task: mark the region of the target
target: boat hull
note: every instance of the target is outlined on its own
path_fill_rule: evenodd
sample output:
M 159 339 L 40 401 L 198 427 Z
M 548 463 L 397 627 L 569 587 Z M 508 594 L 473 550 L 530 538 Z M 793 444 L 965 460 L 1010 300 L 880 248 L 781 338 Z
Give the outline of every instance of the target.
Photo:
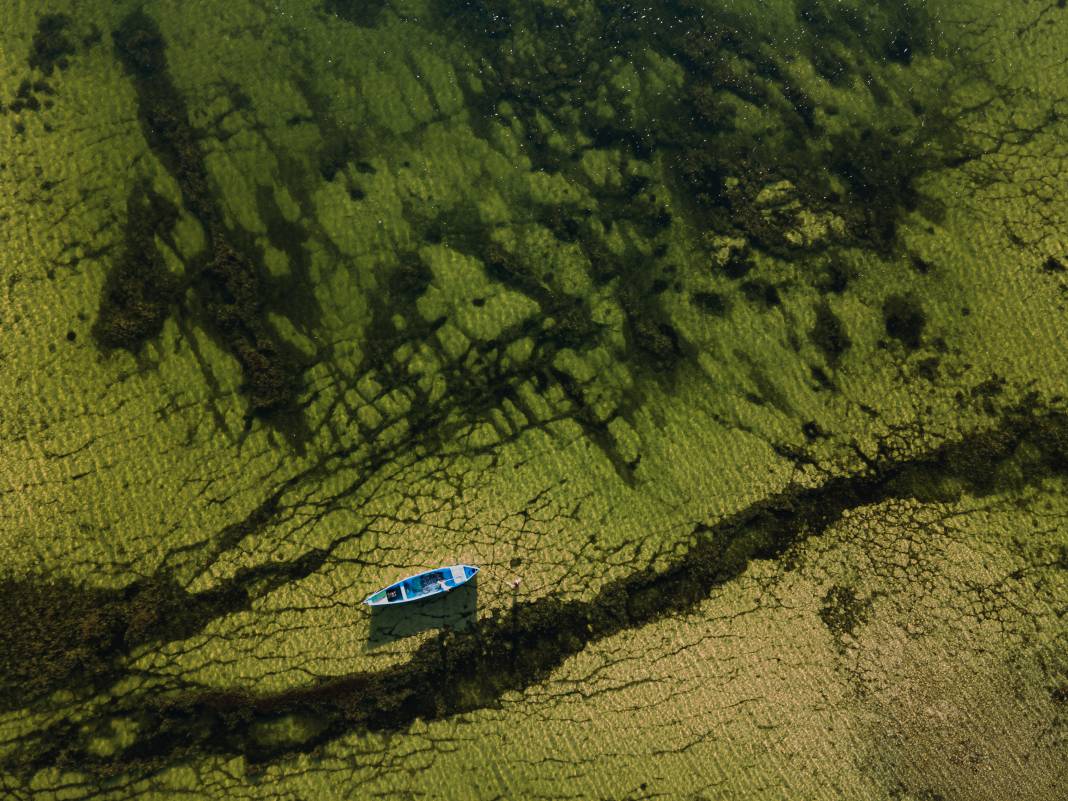
M 479 568 L 461 564 L 437 568 L 413 575 L 392 584 L 367 597 L 362 603 L 372 607 L 390 607 L 420 601 L 439 596 L 472 580 L 479 573 Z

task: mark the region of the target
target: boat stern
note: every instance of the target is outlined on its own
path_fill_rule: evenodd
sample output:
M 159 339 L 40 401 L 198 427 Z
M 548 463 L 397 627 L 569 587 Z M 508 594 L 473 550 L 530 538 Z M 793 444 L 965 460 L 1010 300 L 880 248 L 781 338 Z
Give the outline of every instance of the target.
M 461 564 L 450 567 L 452 586 L 458 586 L 466 582 L 472 578 L 478 573 L 479 568 L 468 565 Z

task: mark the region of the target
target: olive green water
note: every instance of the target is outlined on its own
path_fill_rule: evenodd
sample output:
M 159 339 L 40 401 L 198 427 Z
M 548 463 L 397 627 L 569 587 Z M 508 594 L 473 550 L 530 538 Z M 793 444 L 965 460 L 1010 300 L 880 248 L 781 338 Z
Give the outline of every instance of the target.
M 0 8 L 0 795 L 5 798 L 866 799 L 907 801 L 1064 798 L 1068 781 L 1068 15 L 1063 2 L 758 0 L 597 3 L 590 0 L 205 0 L 83 3 L 7 1 Z M 457 561 L 481 566 L 477 585 L 405 611 L 370 617 L 359 601 L 398 576 Z

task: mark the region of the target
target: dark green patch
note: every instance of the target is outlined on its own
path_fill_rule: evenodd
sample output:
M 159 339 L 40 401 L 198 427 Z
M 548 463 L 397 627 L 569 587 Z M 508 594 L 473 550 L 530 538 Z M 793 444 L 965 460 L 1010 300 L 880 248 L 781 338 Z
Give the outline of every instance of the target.
M 170 273 L 155 243 L 156 237 L 167 238 L 177 219 L 178 211 L 170 202 L 137 183 L 127 201 L 127 220 L 121 254 L 108 273 L 103 289 L 97 317 L 92 327 L 92 335 L 100 346 L 110 349 L 121 348 L 137 353 L 145 341 L 158 335 L 166 318 L 180 297 L 180 282 Z
M 412 255 L 403 259 L 400 263 L 389 275 L 387 281 L 388 296 L 391 308 L 400 309 L 413 308 L 414 302 L 425 293 L 432 281 L 433 275 L 431 271 L 422 260 Z
M 0 630 L 0 708 L 8 710 L 29 704 L 45 693 L 76 678 L 80 681 L 103 671 L 115 639 L 121 638 L 122 630 L 110 617 L 107 610 L 112 596 L 108 591 L 81 588 L 68 581 L 37 576 L 17 577 L 0 577 L 0 594 L 5 600 L 4 620 Z
M 935 382 L 938 378 L 939 374 L 938 370 L 941 362 L 940 358 L 936 356 L 933 356 L 923 359 L 916 363 L 915 368 L 916 374 L 925 380 Z
M 1068 272 L 1068 267 L 1066 267 L 1063 261 L 1054 256 L 1050 256 L 1042 263 L 1042 270 L 1047 273 L 1052 274 L 1060 274 Z
M 319 167 L 322 178 L 326 181 L 333 181 L 339 172 L 343 170 L 351 163 L 358 160 L 363 153 L 356 133 L 329 121 L 324 121 L 321 127 L 321 132 L 323 143 L 319 153 Z
M 164 40 L 155 21 L 140 9 L 126 16 L 113 35 L 115 52 L 136 87 L 141 130 L 150 148 L 174 177 L 181 189 L 184 206 L 202 223 L 208 242 L 207 250 L 187 263 L 185 285 L 180 288 L 160 267 L 162 263 L 153 243 L 153 236 L 167 237 L 176 217 L 149 226 L 132 216 L 128 228 L 125 258 L 114 265 L 108 277 L 94 334 L 100 346 L 136 350 L 142 342 L 157 335 L 170 305 L 183 296 L 181 289 L 192 289 L 195 301 L 184 310 L 199 318 L 208 332 L 225 346 L 241 365 L 250 413 L 261 414 L 292 411 L 300 387 L 301 363 L 294 350 L 279 339 L 265 321 L 268 313 L 294 304 L 300 295 L 298 286 L 273 287 L 260 266 L 262 255 L 250 234 L 226 228 L 218 202 L 212 193 L 197 134 L 189 122 L 187 105 L 168 74 Z M 258 194 L 271 242 L 289 255 L 298 271 L 305 265 L 304 231 L 284 221 L 270 195 Z
M 728 310 L 728 306 L 726 298 L 722 294 L 714 292 L 697 292 L 692 295 L 692 300 L 695 306 L 707 314 L 715 316 L 724 316 Z
M 62 14 L 45 14 L 40 17 L 31 45 L 29 60 L 29 66 L 50 77 L 56 68 L 65 69 L 69 63 L 68 57 L 76 53 L 76 47 L 67 34 L 70 23 L 70 18 Z
M 245 379 L 244 390 L 249 399 L 251 410 L 260 413 L 283 409 L 291 403 L 298 390 L 299 367 L 274 340 L 264 321 L 265 311 L 262 300 L 264 292 L 257 268 L 244 253 L 221 239 L 216 241 L 211 258 L 199 273 L 194 284 L 208 318 L 241 364 Z
M 761 278 L 748 281 L 741 285 L 742 293 L 747 300 L 769 309 L 781 305 L 781 300 L 776 286 L 769 281 Z
M 931 53 L 935 36 L 932 21 L 924 3 L 913 0 L 868 0 L 864 2 L 842 2 L 838 0 L 797 0 L 796 5 L 797 15 L 809 35 L 806 45 L 812 53 L 838 44 L 850 51 L 863 51 L 876 60 L 884 60 L 906 65 L 917 55 Z
M 474 421 L 491 417 L 490 412 L 507 399 L 533 427 L 539 425 L 536 412 L 527 408 L 519 387 L 532 383 L 542 392 L 553 382 L 563 390 L 564 400 L 558 412 L 580 423 L 592 443 L 601 449 L 625 482 L 632 482 L 634 464 L 621 457 L 603 415 L 590 408 L 583 385 L 553 365 L 561 349 L 585 350 L 601 342 L 601 326 L 594 322 L 587 300 L 569 294 L 556 285 L 553 273 L 543 273 L 523 252 L 513 252 L 491 239 L 487 230 L 464 220 L 462 216 L 432 226 L 441 233 L 443 244 L 460 249 L 481 260 L 488 276 L 537 302 L 541 314 L 506 329 L 494 340 L 470 342 L 470 349 L 460 362 L 444 364 L 442 370 L 447 386 L 446 400 L 431 404 L 420 396 L 405 368 L 390 356 L 400 344 L 433 341 L 434 334 L 447 318 L 424 321 L 415 304 L 430 282 L 430 273 L 415 254 L 402 259 L 371 298 L 373 335 L 365 345 L 365 360 L 361 368 L 383 382 L 413 394 L 413 412 L 406 416 L 410 429 L 420 431 L 424 444 L 440 440 L 447 429 L 443 421 Z M 662 347 L 662 351 L 629 353 L 662 370 L 664 356 L 675 358 L 672 329 L 654 331 L 659 339 L 646 348 Z M 518 365 L 503 357 L 508 345 L 521 339 L 534 343 L 531 355 Z M 477 309 L 485 305 L 485 297 L 474 297 L 469 300 Z M 399 316 L 406 322 L 398 329 L 393 321 Z M 628 338 L 635 334 L 628 321 Z M 502 436 L 512 436 L 511 431 L 501 431 Z
M 923 201 L 915 187 L 921 174 L 969 158 L 955 125 L 914 99 L 893 122 L 872 122 L 859 115 L 832 138 L 819 123 L 821 111 L 828 116 L 856 113 L 819 104 L 793 83 L 779 28 L 764 29 L 746 17 L 723 10 L 706 9 L 686 17 L 685 26 L 667 26 L 654 37 L 687 71 L 688 80 L 682 105 L 688 113 L 668 114 L 660 141 L 702 227 L 745 237 L 758 248 L 789 258 L 797 248 L 784 234 L 793 226 L 791 211 L 765 208 L 756 199 L 768 184 L 788 180 L 803 207 L 833 212 L 846 222 L 847 232 L 857 243 L 888 253 L 896 239 L 898 220 L 912 210 L 938 216 L 937 204 Z M 907 64 L 915 54 L 929 52 L 937 30 L 921 5 L 883 2 L 857 4 L 806 0 L 798 4 L 801 40 L 817 71 L 840 86 L 852 85 L 854 93 L 867 91 L 888 106 L 903 94 L 916 95 L 916 86 L 884 88 L 869 67 L 891 59 Z M 736 129 L 735 120 L 740 108 L 765 122 L 757 135 Z M 836 192 L 828 177 L 835 172 L 845 184 L 846 192 Z M 892 73 L 885 80 L 906 80 Z
M 921 275 L 927 275 L 933 270 L 934 266 L 931 262 L 918 254 L 914 253 L 910 253 L 909 258 L 911 266 Z
M 922 336 L 926 323 L 926 318 L 921 304 L 918 299 L 911 295 L 890 295 L 883 304 L 883 314 L 886 333 L 903 344 L 912 351 L 921 345 Z
M 218 225 L 221 217 L 211 194 L 207 173 L 199 147 L 197 134 L 190 124 L 185 100 L 172 81 L 167 70 L 164 40 L 154 20 L 141 10 L 127 16 L 113 35 L 116 54 L 134 83 L 138 101 L 138 115 L 143 135 L 150 148 L 179 183 L 185 203 L 208 230 Z
M 743 278 L 753 269 L 754 265 L 752 258 L 748 251 L 738 252 L 738 251 L 733 252 L 724 266 L 723 271 L 727 277 L 734 279 L 739 279 Z
M 35 92 L 39 86 L 48 87 L 43 82 L 37 83 L 33 83 L 28 80 L 23 80 L 17 89 L 15 97 L 7 109 L 14 114 L 26 110 L 35 112 L 40 110 L 42 105 Z
M 505 0 L 441 0 L 439 12 L 445 20 L 455 20 L 459 29 L 468 32 L 476 37 L 483 37 L 490 40 L 504 39 L 511 33 L 513 25 L 511 4 Z
M 617 291 L 617 297 L 627 320 L 626 334 L 629 354 L 656 372 L 671 371 L 681 363 L 684 353 L 682 339 L 676 329 L 668 321 L 660 306 L 655 294 L 643 289 L 640 285 L 627 282 L 620 285 Z
M 570 243 L 577 241 L 583 229 L 580 217 L 588 216 L 588 212 L 583 213 L 573 208 L 563 205 L 551 205 L 540 208 L 539 221 L 553 233 L 554 237 L 560 241 Z
M 831 260 L 826 267 L 826 271 L 816 284 L 816 288 L 823 293 L 840 294 L 846 290 L 853 275 L 851 269 L 840 261 L 836 260 Z
M 824 596 L 819 614 L 824 624 L 837 639 L 845 635 L 853 635 L 857 626 L 866 622 L 870 613 L 873 599 L 869 597 L 865 599 L 858 598 L 852 587 L 833 585 Z
M 596 344 L 599 327 L 593 320 L 586 301 L 553 289 L 548 282 L 540 279 L 522 257 L 489 240 L 484 240 L 479 254 L 490 277 L 526 295 L 537 302 L 544 317 L 552 317 L 556 323 L 538 337 L 541 344 L 554 350 L 565 347 L 581 350 Z
M 555 348 L 568 348 L 579 351 L 589 348 L 597 342 L 601 328 L 593 321 L 588 304 L 583 298 L 567 298 L 558 302 L 554 309 L 553 316 L 555 322 L 551 329 L 542 337 L 547 340 L 551 340 Z
M 827 42 L 823 47 L 814 48 L 809 55 L 816 73 L 837 88 L 845 88 L 853 84 L 854 72 L 847 55 L 834 45 Z
M 359 27 L 371 28 L 377 24 L 378 17 L 387 4 L 385 0 L 324 0 L 323 7 L 324 11 Z
M 859 131 L 851 129 L 832 138 L 830 167 L 844 179 L 850 190 L 847 205 L 839 210 L 853 233 L 881 252 L 888 252 L 896 239 L 897 222 L 903 214 L 916 210 L 920 205 L 920 196 L 915 187 L 919 177 L 936 167 L 937 163 L 924 146 L 924 140 L 915 132 L 895 132 L 872 128 L 865 128 Z
M 971 389 L 970 394 L 972 398 L 994 398 L 1002 394 L 1007 383 L 1005 378 L 996 374 L 981 382 Z
M 433 280 L 431 271 L 417 253 L 404 253 L 394 267 L 381 271 L 382 286 L 370 297 L 371 319 L 368 329 L 370 333 L 363 343 L 364 355 L 361 372 L 386 379 L 397 386 L 408 386 L 410 382 L 403 368 L 392 357 L 393 352 L 403 343 L 411 341 L 429 341 L 437 329 L 444 323 L 444 318 L 425 322 L 417 307 L 417 302 Z M 416 409 L 418 414 L 432 415 L 443 409 Z M 396 322 L 398 318 L 403 321 L 399 328 Z
M 822 351 L 830 364 L 834 366 L 851 345 L 851 341 L 841 321 L 825 301 L 816 306 L 816 318 L 813 328 L 809 331 L 809 336 L 814 345 Z

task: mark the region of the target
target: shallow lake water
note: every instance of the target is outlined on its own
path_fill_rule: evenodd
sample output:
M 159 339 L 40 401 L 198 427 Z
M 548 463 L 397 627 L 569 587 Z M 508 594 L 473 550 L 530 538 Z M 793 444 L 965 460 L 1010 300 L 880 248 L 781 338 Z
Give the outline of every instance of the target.
M 1068 12 L 1058 0 L 722 0 L 97 0 L 0 3 L 0 792 L 11 799 L 829 799 L 1054 801 L 1068 784 Z M 449 564 L 478 565 L 478 579 L 443 596 L 372 613 L 362 599 L 406 575 Z

